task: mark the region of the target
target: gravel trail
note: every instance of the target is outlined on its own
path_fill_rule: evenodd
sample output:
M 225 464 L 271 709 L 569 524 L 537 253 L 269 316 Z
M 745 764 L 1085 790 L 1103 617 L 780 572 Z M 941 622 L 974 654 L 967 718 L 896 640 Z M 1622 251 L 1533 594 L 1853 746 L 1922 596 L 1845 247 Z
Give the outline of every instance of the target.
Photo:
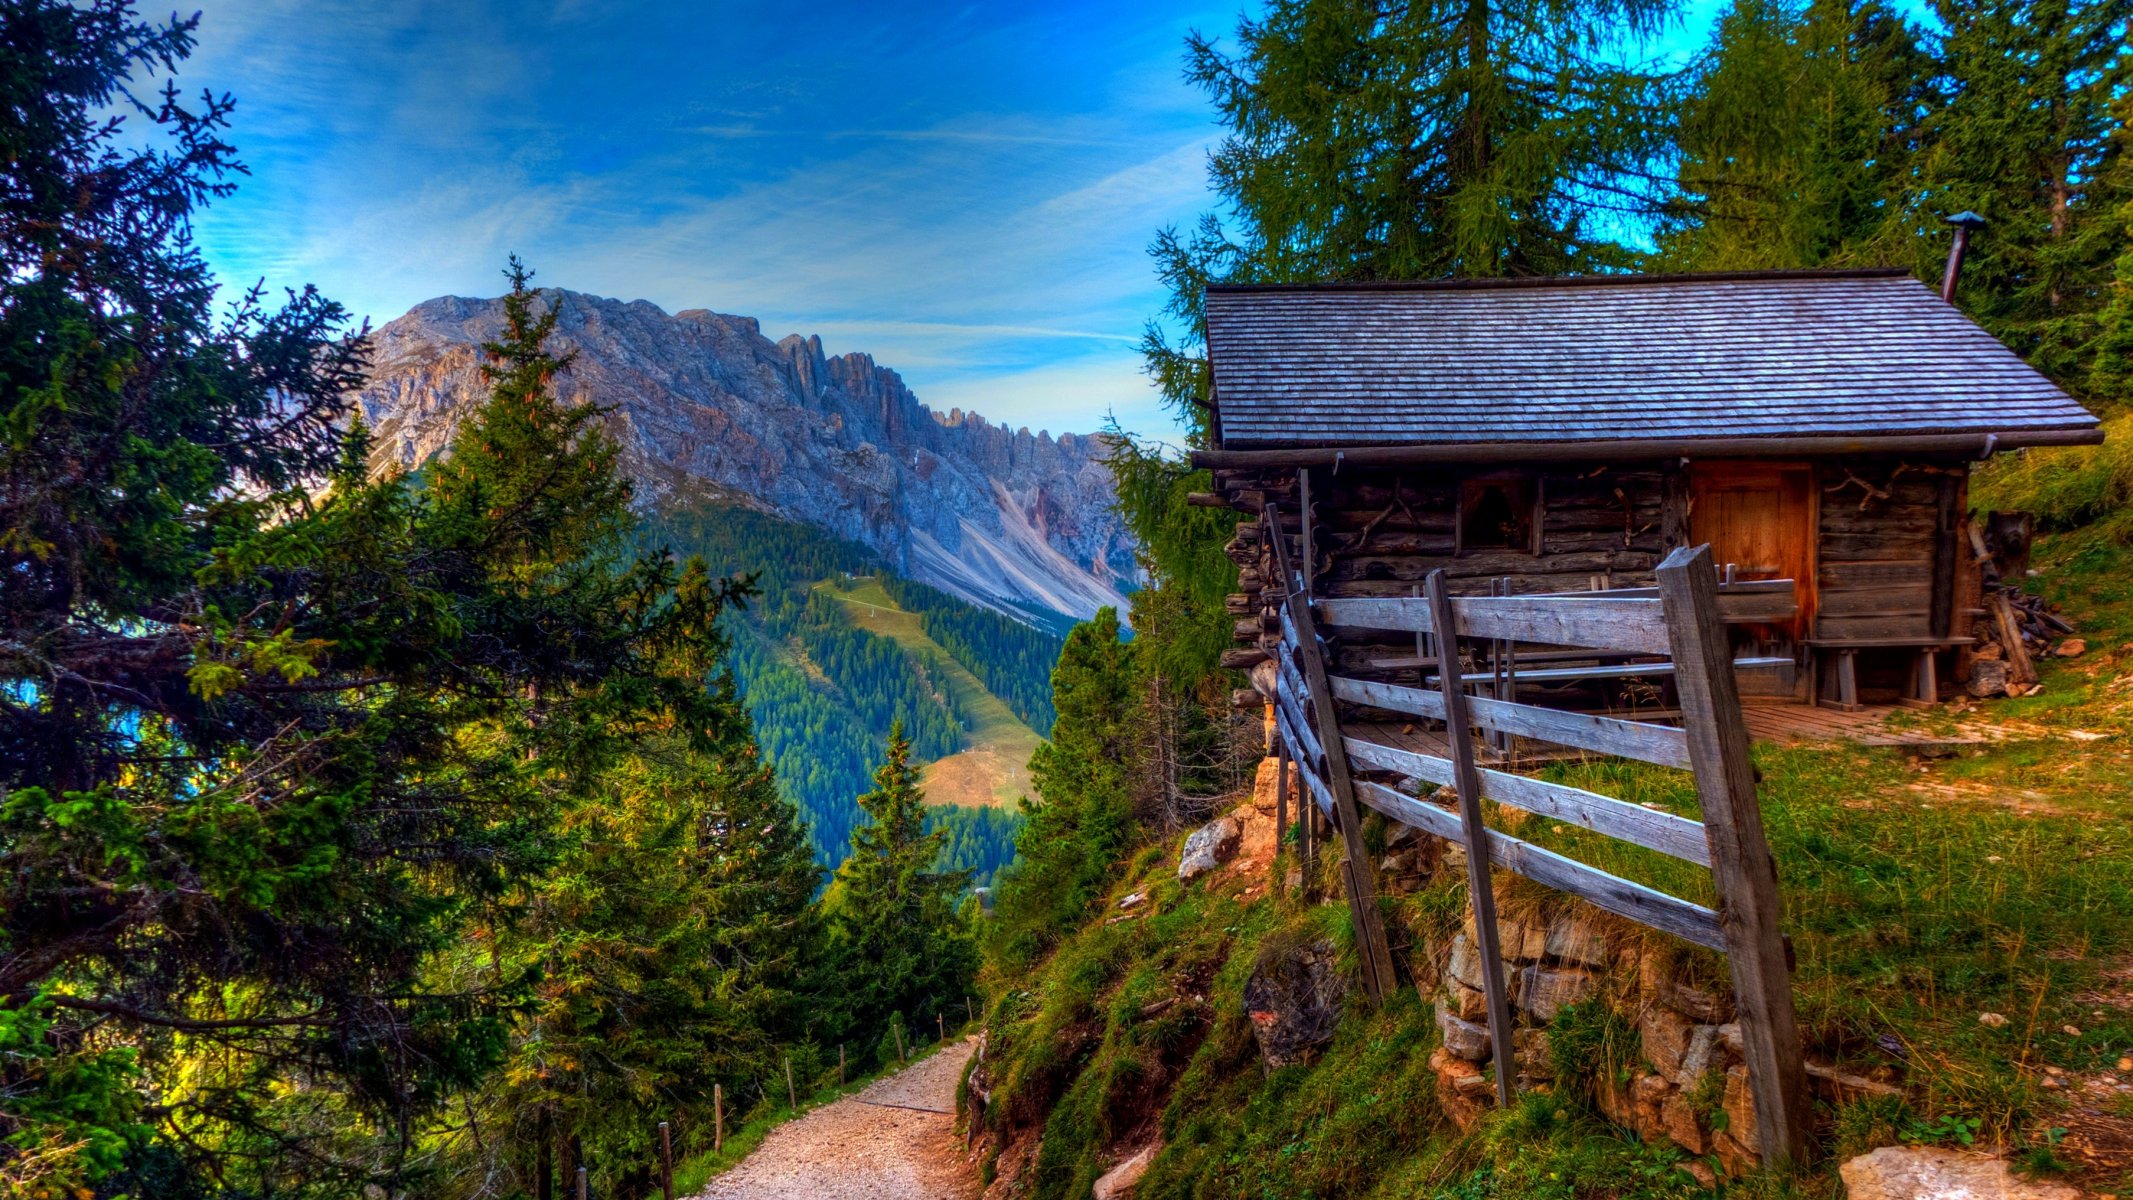
M 953 1132 L 955 1091 L 975 1042 L 965 1039 L 902 1071 L 774 1130 L 748 1158 L 710 1184 L 699 1200 L 960 1200 L 977 1196 L 980 1190 L 973 1164 L 967 1160 Z

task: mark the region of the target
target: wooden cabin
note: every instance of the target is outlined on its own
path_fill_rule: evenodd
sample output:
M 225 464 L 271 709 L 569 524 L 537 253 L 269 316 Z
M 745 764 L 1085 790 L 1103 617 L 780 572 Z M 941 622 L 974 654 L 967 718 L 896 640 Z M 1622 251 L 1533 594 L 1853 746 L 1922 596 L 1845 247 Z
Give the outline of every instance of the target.
M 1971 464 L 2018 447 L 2100 442 L 2098 419 L 1918 280 L 1899 269 L 1289 286 L 1214 286 L 1205 295 L 1215 448 L 1194 454 L 1219 491 L 1200 500 L 1248 513 L 1229 549 L 1240 566 L 1237 667 L 1255 664 L 1277 631 L 1275 578 L 1258 517 L 1271 505 L 1319 597 L 1410 595 L 1440 566 L 1460 593 L 1532 593 L 1644 587 L 1669 548 L 1708 542 L 1742 592 L 1729 612 L 1745 693 L 1772 702 L 1930 701 L 1967 674 L 1981 607 L 1980 547 L 1968 509 Z M 1663 704 L 1664 683 L 1637 662 L 1507 647 L 1519 696 L 1593 707 Z M 1339 639 L 1338 669 L 1397 677 L 1421 661 L 1417 647 Z M 1789 580 L 1750 603 L 1752 580 Z

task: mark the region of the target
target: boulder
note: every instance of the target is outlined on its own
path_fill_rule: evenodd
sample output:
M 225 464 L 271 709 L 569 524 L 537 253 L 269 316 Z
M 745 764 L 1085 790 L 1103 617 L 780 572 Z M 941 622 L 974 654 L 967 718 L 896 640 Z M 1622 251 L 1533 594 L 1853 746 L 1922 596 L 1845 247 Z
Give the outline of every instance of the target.
M 1269 1067 L 1277 1068 L 1308 1062 L 1319 1048 L 1331 1040 L 1341 1014 L 1346 985 L 1336 968 L 1337 954 L 1332 944 L 1324 939 L 1305 943 L 1271 946 L 1262 953 L 1244 987 L 1244 1003 L 1263 1059 Z
M 1659 1074 L 1678 1082 L 1681 1068 L 1695 1026 L 1688 1018 L 1670 1008 L 1655 1005 L 1647 1007 L 1640 1016 L 1638 1023 L 1643 1056 Z
M 1596 968 L 1606 965 L 1607 948 L 1598 923 L 1581 914 L 1560 918 L 1548 926 L 1545 937 L 1544 952 L 1548 958 L 1576 966 Z
M 1528 966 L 1522 971 L 1517 1000 L 1519 1006 L 1541 1023 L 1551 1023 L 1564 1007 L 1590 998 L 1598 990 L 1599 978 L 1591 972 L 1576 968 L 1552 969 L 1539 966 Z
M 1448 986 L 1447 993 L 1454 1015 L 1465 1021 L 1478 1022 L 1486 1020 L 1486 997 L 1484 993 L 1455 982 Z
M 1188 836 L 1184 844 L 1178 871 L 1179 880 L 1190 880 L 1227 862 L 1235 856 L 1241 841 L 1241 830 L 1237 821 L 1230 817 L 1218 817 Z
M 1709 1134 L 1704 1128 L 1703 1123 L 1684 1091 L 1675 1091 L 1661 1105 L 1661 1119 L 1668 1137 L 1691 1154 L 1700 1156 L 1709 1152 Z
M 1150 1142 L 1114 1165 L 1095 1181 L 1092 1191 L 1092 1200 L 1127 1200 L 1134 1195 L 1138 1185 L 1160 1148 L 1160 1143 Z
M 2023 1179 L 2013 1174 L 2005 1160 L 1977 1153 L 1960 1152 L 1936 1147 L 1886 1146 L 1845 1162 L 1839 1169 L 1849 1200 L 2079 1200 L 2079 1190 L 2063 1183 Z
M 1490 1032 L 1485 1025 L 1462 1019 L 1454 1014 L 1446 1004 L 1440 1002 L 1436 1007 L 1436 1020 L 1442 1034 L 1444 1048 L 1459 1058 L 1474 1062 L 1484 1061 L 1491 1056 Z
M 2058 657 L 2077 657 L 2085 653 L 2087 648 L 2085 640 L 2074 636 L 2061 641 L 2053 647 L 2053 654 Z
M 2006 661 L 1995 659 L 1976 659 L 1971 665 L 1971 673 L 1966 685 L 1967 694 L 1980 699 L 2004 694 L 2012 677 Z

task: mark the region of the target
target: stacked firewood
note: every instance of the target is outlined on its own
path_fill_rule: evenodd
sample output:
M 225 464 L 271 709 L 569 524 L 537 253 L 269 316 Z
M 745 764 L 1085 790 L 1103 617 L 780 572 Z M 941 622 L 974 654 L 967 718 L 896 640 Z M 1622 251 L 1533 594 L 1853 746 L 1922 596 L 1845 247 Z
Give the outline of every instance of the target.
M 2072 657 L 2085 651 L 2085 642 L 2075 636 L 2076 628 L 2046 601 L 2012 586 L 1988 587 L 1984 600 L 1986 615 L 1978 623 L 1969 690 L 1973 696 L 2026 695 L 2038 690 L 2036 659 L 2048 656 Z

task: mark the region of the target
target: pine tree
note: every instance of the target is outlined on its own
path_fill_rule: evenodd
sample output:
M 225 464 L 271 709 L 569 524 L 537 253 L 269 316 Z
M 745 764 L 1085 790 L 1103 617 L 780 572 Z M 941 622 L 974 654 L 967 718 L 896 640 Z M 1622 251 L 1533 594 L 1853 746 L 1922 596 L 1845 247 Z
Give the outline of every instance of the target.
M 1110 878 L 1135 833 L 1128 765 L 1135 757 L 1137 698 L 1131 647 L 1121 640 L 1116 611 L 1106 607 L 1070 633 L 1053 674 L 1056 717 L 1051 738 L 1039 746 L 1029 763 L 1037 798 L 1025 801 L 1026 823 L 1017 841 L 1018 858 L 1001 884 L 992 931 L 994 955 L 1010 965 L 1021 965 L 1081 921 L 1090 902 Z
M 1935 66 L 1918 33 L 1877 0 L 1854 4 L 1841 0 L 1741 0 L 1720 21 L 1710 46 L 1689 73 L 1677 131 L 1680 188 L 1660 238 L 1659 267 L 1669 270 L 1729 270 L 1883 263 L 1909 259 L 1917 232 L 1910 206 L 1919 151 L 1919 122 L 1932 97 Z
M 843 994 L 843 1032 L 859 1038 L 879 1037 L 893 1017 L 923 1025 L 926 1017 L 963 1003 L 976 967 L 972 932 L 956 905 L 970 872 L 939 870 L 947 833 L 926 830 L 926 807 L 908 741 L 900 725 L 892 731 L 883 763 L 874 774 L 875 787 L 857 800 L 868 820 L 852 831 L 851 850 L 824 899 L 835 947 L 835 985 Z

